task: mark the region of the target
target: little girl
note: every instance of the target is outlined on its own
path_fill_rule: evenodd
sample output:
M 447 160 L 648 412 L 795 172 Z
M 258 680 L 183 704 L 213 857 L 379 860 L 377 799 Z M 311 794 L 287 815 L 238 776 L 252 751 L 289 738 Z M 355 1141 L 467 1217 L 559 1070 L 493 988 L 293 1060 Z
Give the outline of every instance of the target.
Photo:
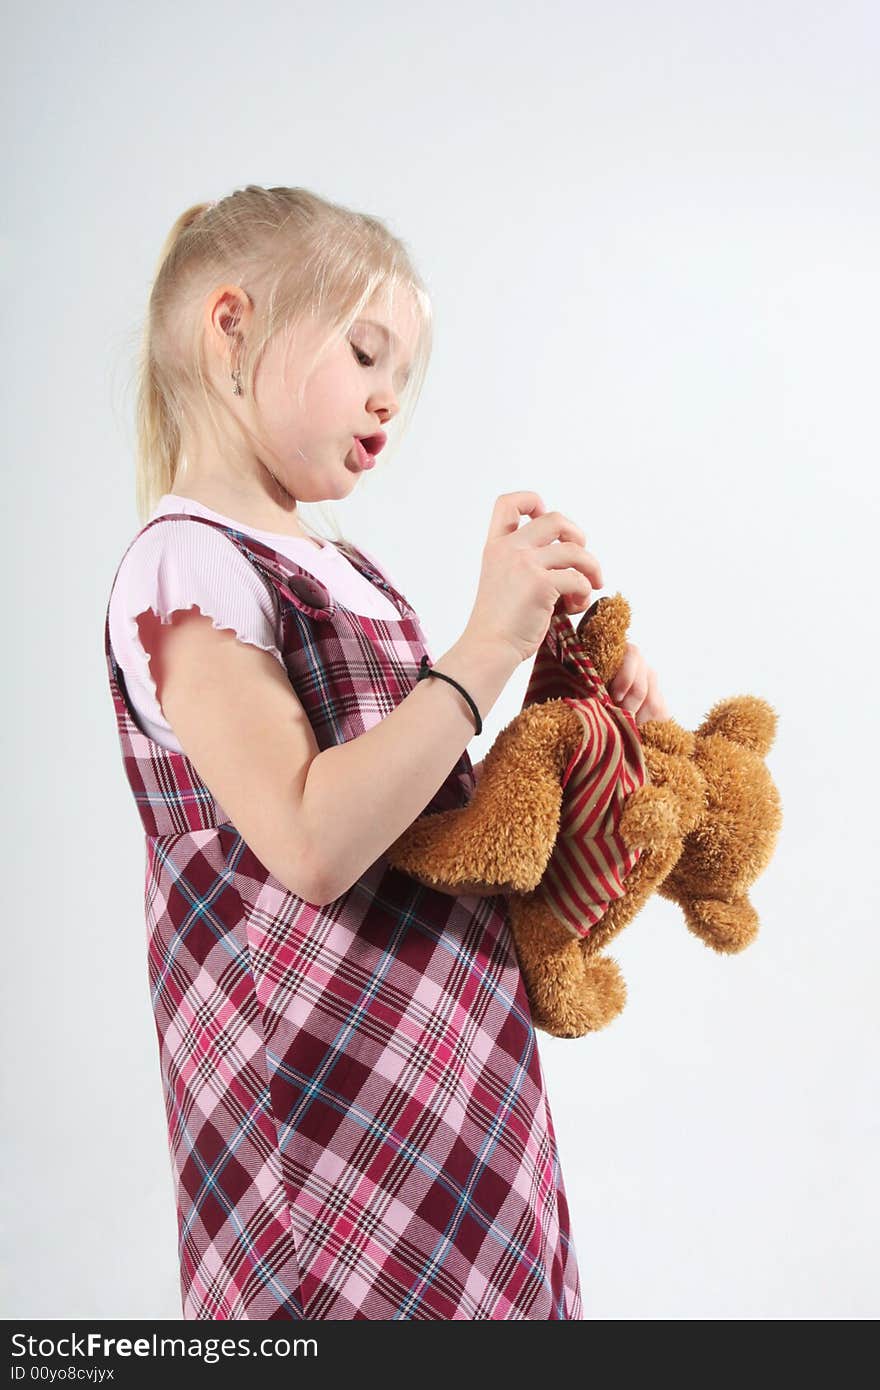
M 602 575 L 578 528 L 531 493 L 507 493 L 495 503 L 474 609 L 461 637 L 420 680 L 427 643 L 415 610 L 369 551 L 312 534 L 297 505 L 348 496 L 381 450 L 404 393 L 420 386 L 430 349 L 430 300 L 401 243 L 376 219 L 327 202 L 303 189 L 247 187 L 180 216 L 164 248 L 147 313 L 139 399 L 138 503 L 143 526 L 125 551 L 110 591 L 104 644 L 125 770 L 146 835 L 145 898 L 149 967 L 176 1193 L 182 1306 L 184 1319 L 580 1319 L 582 1309 L 578 1270 L 542 1068 L 502 896 L 444 894 L 390 867 L 384 852 L 420 814 L 465 806 L 477 780 L 466 748 L 518 665 L 537 651 L 557 603 L 582 613 Z M 643 719 L 664 717 L 654 678 L 631 647 L 614 693 Z

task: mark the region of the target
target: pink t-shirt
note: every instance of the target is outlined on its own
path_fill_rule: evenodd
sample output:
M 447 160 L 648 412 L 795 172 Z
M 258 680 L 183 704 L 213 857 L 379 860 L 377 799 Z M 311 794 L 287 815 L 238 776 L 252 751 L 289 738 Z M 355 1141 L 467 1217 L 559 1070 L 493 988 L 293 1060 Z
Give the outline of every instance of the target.
M 197 607 L 212 618 L 214 628 L 233 630 L 241 640 L 269 652 L 284 666 L 277 642 L 274 592 L 226 535 L 212 527 L 167 523 L 139 535 L 123 558 L 109 603 L 110 642 L 117 664 L 122 668 L 130 700 L 145 732 L 163 747 L 183 752 L 159 705 L 147 655 L 140 641 L 137 616 L 151 609 L 166 623 L 174 611 Z M 361 575 L 335 545 L 253 529 L 186 497 L 165 493 L 149 518 L 173 513 L 210 517 L 263 542 L 311 572 L 344 607 L 366 616 L 397 619 L 401 614 L 389 598 Z M 357 547 L 378 568 L 387 582 L 397 587 L 389 574 L 363 546 Z

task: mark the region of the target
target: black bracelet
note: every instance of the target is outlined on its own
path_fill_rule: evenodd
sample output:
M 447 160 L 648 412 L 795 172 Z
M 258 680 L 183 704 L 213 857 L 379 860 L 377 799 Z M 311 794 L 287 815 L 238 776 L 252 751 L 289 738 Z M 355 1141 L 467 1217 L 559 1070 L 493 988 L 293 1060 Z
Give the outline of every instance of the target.
M 470 696 L 459 683 L 449 676 L 435 670 L 429 666 L 427 655 L 423 655 L 416 679 L 418 681 L 430 676 L 436 676 L 445 680 L 457 688 L 467 701 L 473 713 L 476 726 L 475 732 L 478 736 L 482 731 L 482 722 L 477 707 Z

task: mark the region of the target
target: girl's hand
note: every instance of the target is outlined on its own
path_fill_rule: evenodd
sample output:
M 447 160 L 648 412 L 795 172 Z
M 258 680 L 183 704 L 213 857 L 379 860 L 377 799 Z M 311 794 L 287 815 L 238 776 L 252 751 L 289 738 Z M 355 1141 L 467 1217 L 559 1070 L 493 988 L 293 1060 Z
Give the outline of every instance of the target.
M 634 644 L 628 643 L 623 661 L 608 686 L 609 692 L 616 703 L 634 715 L 636 724 L 640 725 L 650 720 L 664 720 L 671 717 L 664 698 L 659 689 L 656 672 L 647 666 L 645 659 Z
M 464 635 L 488 647 L 514 653 L 517 664 L 535 655 L 547 632 L 556 606 L 562 601 L 567 614 L 584 613 L 591 605 L 593 586 L 602 587 L 603 581 L 598 560 L 584 548 L 585 536 L 582 530 L 559 511 L 547 512 L 542 499 L 533 491 L 519 491 L 501 495 L 495 502 L 486 543 L 483 550 L 477 596 Z M 523 516 L 531 518 L 520 528 Z

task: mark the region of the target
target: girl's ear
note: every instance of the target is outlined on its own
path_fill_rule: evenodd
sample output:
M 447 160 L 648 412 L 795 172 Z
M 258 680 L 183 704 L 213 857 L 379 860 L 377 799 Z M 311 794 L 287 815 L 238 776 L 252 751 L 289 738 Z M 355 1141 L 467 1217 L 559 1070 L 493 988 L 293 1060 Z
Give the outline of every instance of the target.
M 215 288 L 206 299 L 205 315 L 209 338 L 223 359 L 230 353 L 232 346 L 229 339 L 235 339 L 239 353 L 243 344 L 243 335 L 247 334 L 253 318 L 253 302 L 245 290 L 233 284 L 225 284 Z

